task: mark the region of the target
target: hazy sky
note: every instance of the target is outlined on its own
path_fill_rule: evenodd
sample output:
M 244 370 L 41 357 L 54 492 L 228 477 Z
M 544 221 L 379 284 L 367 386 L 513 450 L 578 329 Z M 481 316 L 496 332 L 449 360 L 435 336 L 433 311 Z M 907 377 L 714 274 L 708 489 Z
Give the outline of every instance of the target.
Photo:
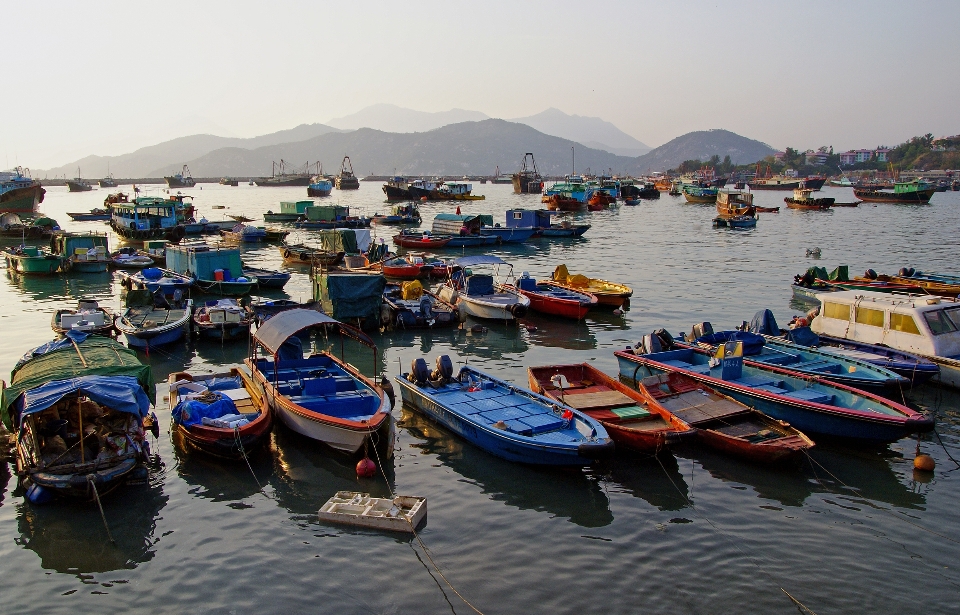
M 90 154 L 114 155 L 179 136 L 200 132 L 246 137 L 343 116 L 380 101 L 429 112 L 456 107 L 481 111 L 495 117 L 523 117 L 554 106 L 568 113 L 602 117 L 652 147 L 690 131 L 722 127 L 780 148 L 831 145 L 839 149 L 895 144 L 911 136 L 931 132 L 938 136 L 960 133 L 960 36 L 960 1 L 791 1 L 663 2 L 631 1 L 339 2 L 232 1 L 4 2 L 4 32 L 0 39 L 6 79 L 0 95 L 0 163 L 46 168 Z

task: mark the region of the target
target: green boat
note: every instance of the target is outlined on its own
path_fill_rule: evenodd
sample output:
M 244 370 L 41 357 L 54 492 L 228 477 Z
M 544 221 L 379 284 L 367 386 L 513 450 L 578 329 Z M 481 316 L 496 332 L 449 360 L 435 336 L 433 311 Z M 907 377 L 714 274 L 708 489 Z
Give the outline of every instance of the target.
M 184 246 L 174 245 L 168 246 L 166 250 L 166 259 L 168 268 L 176 273 L 192 277 L 197 287 L 208 293 L 226 296 L 241 296 L 249 294 L 258 283 L 257 277 L 243 275 L 239 249 L 233 248 L 212 248 L 205 244 L 189 244 Z
M 854 193 L 857 198 L 866 202 L 911 203 L 928 203 L 936 191 L 936 187 L 919 178 L 909 181 L 899 181 L 894 184 L 894 192 L 865 188 L 854 188 Z
M 35 246 L 26 246 L 22 245 L 17 247 L 4 247 L 3 251 L 8 270 L 15 273 L 33 275 L 51 275 L 56 273 L 60 270 L 64 259 L 59 255 L 52 254 L 48 250 Z
M 109 255 L 108 238 L 105 233 L 58 233 L 51 242 L 53 253 L 60 256 L 63 260 L 62 270 L 83 273 L 102 273 L 107 271 L 111 262 Z

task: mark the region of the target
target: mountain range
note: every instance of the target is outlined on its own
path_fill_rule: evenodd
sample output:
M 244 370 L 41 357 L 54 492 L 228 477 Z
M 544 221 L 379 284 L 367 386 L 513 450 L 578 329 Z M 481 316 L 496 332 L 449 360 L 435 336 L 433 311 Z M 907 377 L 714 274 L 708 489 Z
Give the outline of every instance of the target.
M 203 134 L 183 137 L 113 157 L 92 156 L 37 174 L 74 177 L 78 166 L 85 178 L 103 177 L 109 171 L 119 178 L 170 176 L 186 163 L 195 177 L 268 176 L 274 161 L 285 160 L 293 167 L 320 160 L 328 174 L 338 171 L 342 157 L 349 153 L 358 174 L 458 175 L 492 174 L 497 167 L 512 173 L 525 152 L 534 152 L 542 174 L 561 175 L 576 170 L 611 170 L 616 173 L 638 174 L 675 167 L 684 160 L 729 155 L 733 161 L 741 164 L 756 161 L 775 151 L 767 145 L 724 130 L 702 131 L 685 134 L 653 150 L 600 118 L 569 115 L 555 109 L 511 121 L 488 118 L 480 112 L 457 109 L 435 113 L 421 112 L 390 105 L 374 105 L 350 116 L 332 119 L 329 124 L 304 124 L 291 129 L 251 138 L 229 138 Z M 365 123 L 392 128 L 362 127 Z

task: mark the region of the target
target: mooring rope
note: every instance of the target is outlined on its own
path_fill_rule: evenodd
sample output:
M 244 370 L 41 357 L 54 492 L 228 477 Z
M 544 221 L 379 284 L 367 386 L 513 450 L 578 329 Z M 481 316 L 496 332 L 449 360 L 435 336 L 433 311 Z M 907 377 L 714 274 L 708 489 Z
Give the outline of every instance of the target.
M 405 518 L 411 527 L 411 530 L 418 543 L 439 576 L 455 595 L 476 613 L 479 615 L 485 615 L 456 589 L 449 580 L 445 577 L 436 563 L 410 519 Z M 372 446 L 377 460 L 377 464 L 391 494 L 394 499 L 397 497 L 391 486 L 388 478 L 386 475 L 383 464 L 379 456 L 376 445 Z M 452 603 L 450 608 L 453 609 Z

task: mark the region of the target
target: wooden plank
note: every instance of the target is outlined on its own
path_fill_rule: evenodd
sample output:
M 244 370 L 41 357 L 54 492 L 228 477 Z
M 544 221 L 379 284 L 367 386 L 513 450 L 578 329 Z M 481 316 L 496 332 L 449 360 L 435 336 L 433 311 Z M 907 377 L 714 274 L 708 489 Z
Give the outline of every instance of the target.
M 706 421 L 713 420 L 743 412 L 743 406 L 731 400 L 714 396 L 706 396 L 697 391 L 683 394 L 661 402 L 668 410 L 679 418 L 692 425 Z
M 628 405 L 636 405 L 637 402 L 619 391 L 611 390 L 598 392 L 569 395 L 565 395 L 563 399 L 564 403 L 574 408 L 581 410 L 593 408 L 607 408 Z

